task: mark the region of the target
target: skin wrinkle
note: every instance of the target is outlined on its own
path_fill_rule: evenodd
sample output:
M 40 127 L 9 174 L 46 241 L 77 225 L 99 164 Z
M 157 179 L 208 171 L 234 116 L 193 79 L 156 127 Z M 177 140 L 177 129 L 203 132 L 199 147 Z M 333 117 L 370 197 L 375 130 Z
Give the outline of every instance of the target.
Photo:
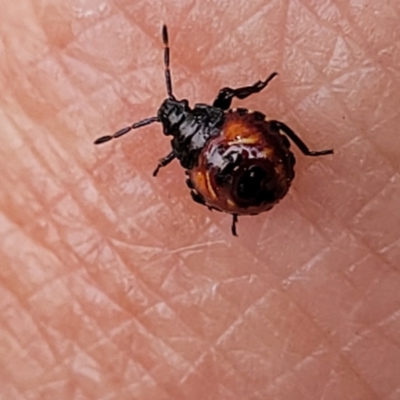
M 368 244 L 369 243 L 361 238 L 358 238 L 359 241 L 368 248 L 369 252 L 379 259 L 383 264 L 387 262 L 386 261 L 384 257 L 372 247 Z M 373 193 L 371 198 L 370 201 L 372 200 L 377 196 L 383 191 L 384 191 L 385 187 L 383 187 L 382 190 L 377 193 Z M 389 264 L 389 268 L 393 269 L 394 271 L 398 271 L 398 270 L 397 266 Z M 343 224 L 346 229 L 350 232 L 351 232 L 351 228 L 352 227 L 347 224 Z M 365 205 L 360 208 L 359 212 L 361 212 Z M 323 233 L 324 232 L 320 231 L 319 232 L 323 234 Z M 318 231 L 318 226 L 316 226 L 316 227 Z
M 6 55 L 0 61 L 0 75 L 3 136 L 0 208 L 11 230 L 2 228 L 0 289 L 12 296 L 0 308 L 6 327 L 0 328 L 0 397 L 12 399 L 74 398 L 119 399 L 213 399 L 394 399 L 399 392 L 400 344 L 398 339 L 400 274 L 394 246 L 400 237 L 400 217 L 395 205 L 400 193 L 396 146 L 400 113 L 395 112 L 393 89 L 398 85 L 396 57 L 384 57 L 382 52 L 400 40 L 399 29 L 388 30 L 383 15 L 399 20 L 400 10 L 395 2 L 385 1 L 386 14 L 373 14 L 374 2 L 367 0 L 361 4 L 276 1 L 248 5 L 240 0 L 228 7 L 219 2 L 177 4 L 121 0 L 85 3 L 53 1 L 51 6 L 26 0 L 3 5 L 0 39 Z M 304 158 L 296 148 L 296 177 L 287 197 L 271 212 L 238 220 L 239 239 L 229 235 L 230 217 L 192 203 L 179 164 L 171 164 L 155 179 L 150 176 L 158 159 L 170 150 L 159 125 L 146 127 L 101 148 L 91 144 L 98 135 L 109 134 L 136 120 L 153 115 L 164 97 L 161 31 L 162 21 L 169 25 L 173 87 L 177 97 L 210 104 L 221 87 L 248 85 L 276 70 L 281 74 L 269 88 L 245 101 L 235 101 L 232 107 L 249 107 L 286 122 L 314 149 L 334 147 L 336 155 L 316 160 Z M 333 71 L 330 67 L 336 44 L 335 35 L 344 38 L 346 66 L 336 59 Z M 19 346 L 11 348 L 7 338 L 14 336 Z M 32 323 L 11 317 L 23 313 Z

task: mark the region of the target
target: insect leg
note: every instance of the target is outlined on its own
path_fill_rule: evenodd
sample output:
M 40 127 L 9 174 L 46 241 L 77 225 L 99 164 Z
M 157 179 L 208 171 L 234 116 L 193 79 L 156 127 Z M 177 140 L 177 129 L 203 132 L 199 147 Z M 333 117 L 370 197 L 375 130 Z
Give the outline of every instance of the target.
M 286 134 L 296 145 L 304 155 L 311 156 L 320 156 L 324 155 L 333 154 L 333 149 L 324 150 L 318 151 L 313 151 L 309 150 L 308 146 L 304 143 L 300 137 L 286 125 L 279 121 L 270 121 L 271 128 L 276 130 L 280 130 Z
M 154 178 L 158 173 L 160 169 L 161 168 L 166 166 L 175 159 L 175 156 L 173 152 L 170 152 L 168 155 L 160 159 L 156 168 L 153 173 Z
M 232 218 L 233 216 L 232 221 L 231 229 L 232 235 L 237 236 L 238 236 L 237 234 L 236 225 L 238 221 L 238 215 L 233 213 Z
M 234 89 L 226 87 L 220 90 L 215 100 L 214 101 L 213 106 L 224 110 L 228 110 L 230 108 L 232 100 L 235 97 L 239 99 L 244 99 L 249 96 L 256 93 L 262 91 L 273 78 L 279 74 L 276 71 L 271 74 L 263 81 L 259 81 L 252 85 L 240 88 Z

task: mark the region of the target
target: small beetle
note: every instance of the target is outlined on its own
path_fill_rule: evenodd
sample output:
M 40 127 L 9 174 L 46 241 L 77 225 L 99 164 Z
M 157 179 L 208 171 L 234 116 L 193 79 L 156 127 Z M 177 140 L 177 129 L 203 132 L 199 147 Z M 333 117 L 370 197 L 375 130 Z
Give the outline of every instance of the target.
M 251 112 L 245 108 L 229 109 L 233 98 L 244 99 L 263 90 L 278 73 L 274 72 L 263 81 L 259 81 L 252 85 L 235 89 L 227 87 L 220 90 L 212 105 L 196 104 L 192 110 L 186 99 L 178 100 L 173 96 L 170 69 L 170 53 L 167 28 L 164 24 L 162 31 L 162 38 L 164 45 L 165 78 L 168 97 L 161 105 L 156 116 L 139 121 L 110 135 L 98 138 L 94 143 L 100 144 L 122 136 L 135 129 L 157 122 L 162 124 L 164 136 L 172 136 L 171 144 L 172 150 L 166 157 L 160 159 L 152 176 L 156 176 L 160 169 L 177 158 L 187 174 L 186 182 L 194 201 L 215 210 L 226 212 L 233 216 L 231 230 L 233 235 L 237 236 L 236 225 L 239 215 L 254 215 L 269 210 L 285 196 L 294 177 L 295 158 L 290 149 L 289 137 L 305 156 L 318 156 L 333 154 L 333 150 L 310 151 L 305 143 L 284 123 L 274 120 L 268 120 L 261 112 Z

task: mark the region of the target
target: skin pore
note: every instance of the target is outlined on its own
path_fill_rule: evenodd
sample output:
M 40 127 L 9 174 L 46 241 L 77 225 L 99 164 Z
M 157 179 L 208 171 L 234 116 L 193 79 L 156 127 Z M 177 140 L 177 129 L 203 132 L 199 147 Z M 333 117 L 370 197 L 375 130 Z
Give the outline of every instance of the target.
M 19 1 L 3 3 L 0 18 L 1 156 L 0 213 L 0 399 L 252 399 L 396 400 L 400 395 L 400 279 L 399 264 L 400 254 L 399 79 L 400 7 L 397 1 L 260 1 L 160 2 L 132 0 Z M 92 140 L 155 114 L 166 95 L 163 71 L 161 27 L 164 22 L 169 26 L 172 82 L 176 97 L 210 104 L 221 87 L 249 85 L 277 70 L 279 74 L 263 92 L 233 104 L 265 113 L 291 127 L 313 150 L 333 148 L 336 155 L 307 159 L 294 146 L 296 175 L 288 195 L 269 213 L 239 219 L 237 239 L 230 234 L 231 217 L 195 204 L 190 197 L 183 171 L 175 161 L 152 177 L 157 160 L 170 152 L 169 141 L 156 123 L 96 148 Z

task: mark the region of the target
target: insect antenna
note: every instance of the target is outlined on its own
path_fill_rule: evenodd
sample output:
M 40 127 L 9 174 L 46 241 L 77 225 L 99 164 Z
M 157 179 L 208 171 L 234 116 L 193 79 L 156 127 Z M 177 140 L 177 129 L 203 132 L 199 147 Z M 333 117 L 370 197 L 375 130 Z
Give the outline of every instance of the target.
M 123 128 L 116 132 L 112 135 L 108 135 L 100 137 L 94 141 L 94 144 L 101 144 L 109 141 L 115 138 L 118 138 L 126 134 L 132 130 L 148 125 L 155 122 L 159 122 L 159 121 L 158 117 L 150 117 L 137 122 L 130 126 Z
M 173 100 L 175 100 L 175 98 L 173 94 L 172 87 L 170 68 L 170 50 L 169 46 L 168 33 L 166 25 L 164 24 L 162 28 L 162 38 L 164 45 L 164 56 L 165 74 L 165 78 L 167 90 L 168 97 Z

